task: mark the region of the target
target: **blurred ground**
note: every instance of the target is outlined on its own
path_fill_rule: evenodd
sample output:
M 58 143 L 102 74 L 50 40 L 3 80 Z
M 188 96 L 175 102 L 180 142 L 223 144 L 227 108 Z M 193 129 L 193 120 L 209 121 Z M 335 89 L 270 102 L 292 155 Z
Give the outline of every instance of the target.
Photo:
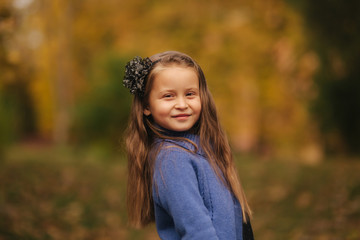
M 138 239 L 158 239 L 156 231 L 153 225 L 143 230 L 135 230 L 127 227 L 126 220 L 125 189 L 126 185 L 126 161 L 118 154 L 110 153 L 100 148 L 93 148 L 76 151 L 68 148 L 53 148 L 44 144 L 30 145 L 15 145 L 8 149 L 0 163 L 0 239 Z M 360 161 L 348 159 L 327 160 L 314 166 L 310 166 L 290 161 L 264 160 L 238 156 L 237 161 L 243 184 L 254 212 L 253 225 L 256 239 L 276 240 L 285 239 L 360 239 L 360 186 Z

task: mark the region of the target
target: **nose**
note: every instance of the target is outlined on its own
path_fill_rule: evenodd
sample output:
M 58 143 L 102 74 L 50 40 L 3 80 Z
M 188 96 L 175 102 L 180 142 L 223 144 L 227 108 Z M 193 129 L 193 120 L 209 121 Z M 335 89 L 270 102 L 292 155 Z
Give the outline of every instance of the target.
M 175 108 L 180 109 L 186 109 L 188 108 L 188 104 L 185 98 L 183 97 L 179 97 L 177 100 L 175 107 Z

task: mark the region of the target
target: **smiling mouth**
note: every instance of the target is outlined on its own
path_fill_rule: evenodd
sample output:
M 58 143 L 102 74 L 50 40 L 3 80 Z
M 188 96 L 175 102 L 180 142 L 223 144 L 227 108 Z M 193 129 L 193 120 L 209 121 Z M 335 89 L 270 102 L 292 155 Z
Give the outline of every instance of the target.
M 192 116 L 189 114 L 181 114 L 173 116 L 173 118 L 180 119 L 184 119 L 190 117 L 188 116 Z

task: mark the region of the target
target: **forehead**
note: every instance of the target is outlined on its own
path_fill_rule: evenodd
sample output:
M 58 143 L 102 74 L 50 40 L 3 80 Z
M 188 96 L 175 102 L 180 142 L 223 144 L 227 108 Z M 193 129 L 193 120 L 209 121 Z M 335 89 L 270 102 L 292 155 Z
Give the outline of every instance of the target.
M 153 84 L 152 88 L 163 87 L 199 87 L 199 79 L 197 73 L 195 69 L 191 67 L 185 67 L 174 65 L 173 66 L 167 67 L 159 67 L 154 75 Z

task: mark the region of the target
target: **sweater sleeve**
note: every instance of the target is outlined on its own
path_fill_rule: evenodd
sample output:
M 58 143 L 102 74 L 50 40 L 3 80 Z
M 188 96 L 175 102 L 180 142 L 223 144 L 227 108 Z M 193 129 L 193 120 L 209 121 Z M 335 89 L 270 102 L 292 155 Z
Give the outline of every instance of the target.
M 156 161 L 154 173 L 154 199 L 155 203 L 160 205 L 164 210 L 172 219 L 176 231 L 179 235 L 181 239 L 218 239 L 209 211 L 205 206 L 199 188 L 198 177 L 199 165 L 194 155 L 184 150 L 174 147 L 170 147 L 165 150 L 160 152 Z M 161 219 L 156 219 L 156 221 L 161 221 Z M 166 226 L 168 223 L 164 223 Z

